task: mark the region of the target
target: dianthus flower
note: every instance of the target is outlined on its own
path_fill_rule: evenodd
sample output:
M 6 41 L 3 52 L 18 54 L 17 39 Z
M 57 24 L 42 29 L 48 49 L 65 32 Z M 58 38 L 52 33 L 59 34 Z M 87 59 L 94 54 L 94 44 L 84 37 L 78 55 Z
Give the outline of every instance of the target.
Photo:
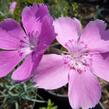
M 98 81 L 96 76 L 97 76 L 105 80 L 109 81 L 109 54 L 108 56 L 109 48 L 109 30 L 106 30 L 106 25 L 104 21 L 100 20 L 90 21 L 84 29 L 83 30 L 80 21 L 75 18 L 73 19 L 66 17 L 62 17 L 60 18 L 55 20 L 54 23 L 55 32 L 57 33 L 57 40 L 66 50 L 62 55 L 54 54 L 52 54 L 44 55 L 39 66 L 37 70 L 37 73 L 33 80 L 36 84 L 37 87 L 46 89 L 51 90 L 59 88 L 67 84 L 68 82 L 68 96 L 70 104 L 73 109 L 77 109 L 81 108 L 86 109 L 94 107 L 99 101 L 101 96 L 101 89 Z
M 43 4 L 33 4 L 32 6 L 26 7 L 24 9 L 22 13 L 22 26 L 13 19 L 9 18 L 10 19 L 5 19 L 4 21 L 0 22 L 0 49 L 1 47 L 2 51 L 0 51 L 0 77 L 4 77 L 16 67 L 16 65 L 23 61 L 22 65 L 20 66 L 15 70 L 14 71 L 12 75 L 12 79 L 19 81 L 25 80 L 33 76 L 33 73 L 34 71 L 37 67 L 43 54 L 46 49 L 52 42 L 55 38 L 55 35 L 53 25 L 53 20 L 51 16 L 49 14 L 47 6 Z

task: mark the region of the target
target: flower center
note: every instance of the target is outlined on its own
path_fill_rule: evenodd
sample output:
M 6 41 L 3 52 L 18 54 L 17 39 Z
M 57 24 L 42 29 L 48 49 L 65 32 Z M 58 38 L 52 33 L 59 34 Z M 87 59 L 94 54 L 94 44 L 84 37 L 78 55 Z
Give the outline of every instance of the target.
M 67 49 L 68 47 L 68 52 L 67 52 L 65 56 L 64 54 L 64 60 L 65 64 L 66 64 L 71 68 L 69 69 L 73 69 L 79 72 L 80 73 L 84 71 L 85 71 L 86 67 L 89 67 L 91 64 L 92 59 L 91 56 L 93 55 L 89 54 L 87 47 L 88 46 L 84 44 L 84 42 L 75 41 L 71 40 L 69 40 L 66 44 Z
M 37 39 L 38 33 L 36 32 L 37 33 L 32 32 L 31 35 L 29 32 L 28 36 L 24 37 L 24 39 L 22 40 L 20 40 L 20 48 L 18 52 L 19 52 L 21 56 L 24 55 L 26 56 L 27 55 L 33 52 L 34 50 L 37 46 L 38 42 L 38 37 Z

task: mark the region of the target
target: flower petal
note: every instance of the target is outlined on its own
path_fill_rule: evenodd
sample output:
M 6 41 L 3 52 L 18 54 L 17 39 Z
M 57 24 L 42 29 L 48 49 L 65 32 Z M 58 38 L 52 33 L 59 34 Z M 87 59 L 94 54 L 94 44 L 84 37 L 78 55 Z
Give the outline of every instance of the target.
M 93 39 L 94 41 L 97 40 L 101 38 L 101 35 L 100 35 L 100 30 L 102 30 L 103 29 L 104 30 L 104 27 L 106 27 L 104 26 L 104 22 L 102 20 L 95 20 L 95 21 L 91 21 L 86 25 L 86 27 L 84 28 L 83 32 L 82 31 L 81 40 L 84 40 L 86 42 L 87 41 L 87 42 L 90 41 L 93 42 Z M 97 25 L 99 21 L 99 23 L 102 23 L 102 26 Z M 103 28 L 102 27 L 103 26 Z M 88 40 L 88 41 L 87 41 Z
M 0 22 L 0 48 L 5 49 L 12 50 L 10 49 L 15 49 L 19 48 L 20 40 L 21 38 L 22 40 L 24 36 L 25 38 L 25 33 L 24 32 L 20 26 L 15 20 L 11 19 L 5 19 L 4 21 Z
M 88 109 L 94 107 L 99 101 L 101 96 L 101 92 L 99 83 L 96 77 L 88 70 L 85 72 L 80 73 L 76 72 L 70 72 L 69 77 L 69 87 L 68 94 L 70 103 L 72 107 L 72 108 L 77 109 L 81 108 L 80 107 L 84 109 Z
M 22 22 L 25 29 L 27 33 L 28 34 L 34 32 L 36 33 L 37 31 L 40 32 L 41 30 L 41 22 L 42 18 L 46 15 L 48 15 L 48 9 L 46 5 L 42 4 L 36 5 L 38 4 L 33 4 L 32 6 L 24 8 L 23 12 L 22 13 Z
M 25 37 L 25 33 L 18 22 L 13 19 L 9 18 L 5 19 L 4 21 L 0 22 L 0 28 L 1 28 L 7 32 L 8 32 L 8 34 L 12 37 L 16 39 L 23 39 Z
M 61 44 L 65 47 L 66 47 L 65 44 L 70 40 L 77 40 L 79 37 L 81 33 L 81 27 L 82 29 L 80 21 L 76 19 L 77 18 L 72 19 L 68 17 L 62 17 L 60 18 L 55 20 L 54 23 L 55 32 L 57 33 L 57 37 L 56 37 L 60 44 Z
M 109 40 L 105 40 L 108 39 L 109 39 L 109 38 L 105 38 L 109 35 L 106 34 L 109 33 L 109 32 L 106 31 L 106 25 L 104 21 L 100 20 L 96 20 L 94 21 L 90 21 L 83 31 L 81 36 L 80 41 L 82 41 L 86 44 L 87 44 L 88 47 L 90 51 L 94 51 L 92 50 L 100 52 L 105 52 L 109 51 L 109 48 L 108 50 L 109 46 Z
M 37 47 L 37 51 L 39 52 L 41 52 L 45 51 L 45 49 L 54 41 L 56 34 L 55 36 L 53 25 L 53 21 L 52 17 L 48 16 L 44 16 L 42 20 L 42 24 L 41 31 L 39 36 L 39 40 L 38 38 L 39 42 Z
M 36 52 L 34 52 L 30 55 L 32 55 L 32 61 L 34 62 L 32 71 L 33 75 L 35 74 L 38 66 L 42 58 L 43 54 L 39 54 Z
M 92 69 L 93 73 L 97 75 L 99 77 L 107 81 L 109 81 L 109 54 L 106 58 L 104 57 L 99 54 L 95 55 L 93 55 L 92 58 L 93 59 L 92 62 Z
M 24 58 L 20 56 L 17 51 L 1 51 L 0 54 L 0 77 L 4 77 L 5 76 L 12 71 L 17 64 Z
M 17 71 L 14 71 L 12 75 L 12 79 L 18 81 L 22 81 L 27 79 L 31 77 L 32 75 L 31 76 L 32 72 L 33 66 L 34 63 L 32 59 L 32 55 L 30 55 L 27 57 L 26 58 L 21 66 L 20 66 L 15 70 Z
M 33 80 L 39 88 L 50 89 L 55 89 L 63 86 L 67 84 L 68 80 L 68 68 L 64 65 L 63 58 L 62 56 L 54 54 L 50 54 L 48 55 L 44 55 L 39 65 L 37 70 L 36 75 L 33 79 Z

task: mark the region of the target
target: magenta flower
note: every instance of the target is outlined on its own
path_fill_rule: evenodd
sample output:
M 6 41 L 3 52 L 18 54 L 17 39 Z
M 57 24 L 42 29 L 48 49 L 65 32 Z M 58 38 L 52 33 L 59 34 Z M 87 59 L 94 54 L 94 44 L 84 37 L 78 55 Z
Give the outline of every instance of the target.
M 99 101 L 101 96 L 101 91 L 99 83 L 96 76 L 103 78 L 105 80 L 109 81 L 109 55 L 104 54 L 109 51 L 109 30 L 106 30 L 106 26 L 104 22 L 101 20 L 90 21 L 87 26 L 83 30 L 80 23 L 76 18 L 73 19 L 65 17 L 67 18 L 60 18 L 54 21 L 54 24 L 55 30 L 57 34 L 57 39 L 60 44 L 62 44 L 63 47 L 67 49 L 68 50 L 63 52 L 65 53 L 61 55 L 53 54 L 44 55 L 39 66 L 37 70 L 37 75 L 32 80 L 36 82 L 36 86 L 40 88 L 48 89 L 50 90 L 59 88 L 67 84 L 68 82 L 68 95 L 70 104 L 73 109 L 77 109 L 81 108 L 86 109 L 94 107 Z
M 55 35 L 53 27 L 53 20 L 51 16 L 49 14 L 47 6 L 43 5 L 45 4 L 41 4 L 37 5 L 35 4 L 32 6 L 24 8 L 23 12 L 22 13 L 22 23 L 23 27 L 14 20 L 12 19 L 7 19 L 0 23 L 0 47 L 2 50 L 0 53 L 0 77 L 3 77 L 13 70 L 16 65 L 23 60 L 24 60 L 21 66 L 16 69 L 12 75 L 12 79 L 19 81 L 25 80 L 31 77 L 32 76 L 34 71 L 39 63 L 40 60 L 45 50 L 52 42 L 55 38 Z

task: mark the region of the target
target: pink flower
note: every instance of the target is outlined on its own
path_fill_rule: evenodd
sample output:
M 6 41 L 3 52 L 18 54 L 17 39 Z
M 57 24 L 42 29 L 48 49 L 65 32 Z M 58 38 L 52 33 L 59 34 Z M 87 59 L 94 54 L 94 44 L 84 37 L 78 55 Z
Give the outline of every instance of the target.
M 12 19 L 7 19 L 1 22 L 0 25 L 0 47 L 2 50 L 0 53 L 0 77 L 4 77 L 5 76 L 14 69 L 15 66 L 22 61 L 23 61 L 22 65 L 17 68 L 12 75 L 12 79 L 19 81 L 25 80 L 33 76 L 33 73 L 39 63 L 42 56 L 47 47 L 50 45 L 55 38 L 55 35 L 53 25 L 53 20 L 51 16 L 49 14 L 47 6 L 43 5 L 45 4 L 40 4 L 38 5 L 34 4 L 34 5 L 29 7 L 25 7 L 22 13 L 22 26 L 14 20 Z
M 109 81 L 109 55 L 105 53 L 109 51 L 109 30 L 106 30 L 106 24 L 101 20 L 90 21 L 87 26 L 83 30 L 80 23 L 76 18 L 72 19 L 67 17 L 63 17 L 54 21 L 54 24 L 55 30 L 57 34 L 57 39 L 60 44 L 65 48 L 68 50 L 63 52 L 65 53 L 61 55 L 53 54 L 44 55 L 38 68 L 36 76 L 32 80 L 36 82 L 36 86 L 40 88 L 48 89 L 50 90 L 59 88 L 67 84 L 68 82 L 68 95 L 70 104 L 73 109 L 77 109 L 81 108 L 86 109 L 94 107 L 99 101 L 101 96 L 101 91 L 99 83 L 96 76 L 103 78 L 105 80 Z
M 13 14 L 16 8 L 17 3 L 18 2 L 14 1 L 10 4 L 9 11 L 10 12 L 8 13 Z

